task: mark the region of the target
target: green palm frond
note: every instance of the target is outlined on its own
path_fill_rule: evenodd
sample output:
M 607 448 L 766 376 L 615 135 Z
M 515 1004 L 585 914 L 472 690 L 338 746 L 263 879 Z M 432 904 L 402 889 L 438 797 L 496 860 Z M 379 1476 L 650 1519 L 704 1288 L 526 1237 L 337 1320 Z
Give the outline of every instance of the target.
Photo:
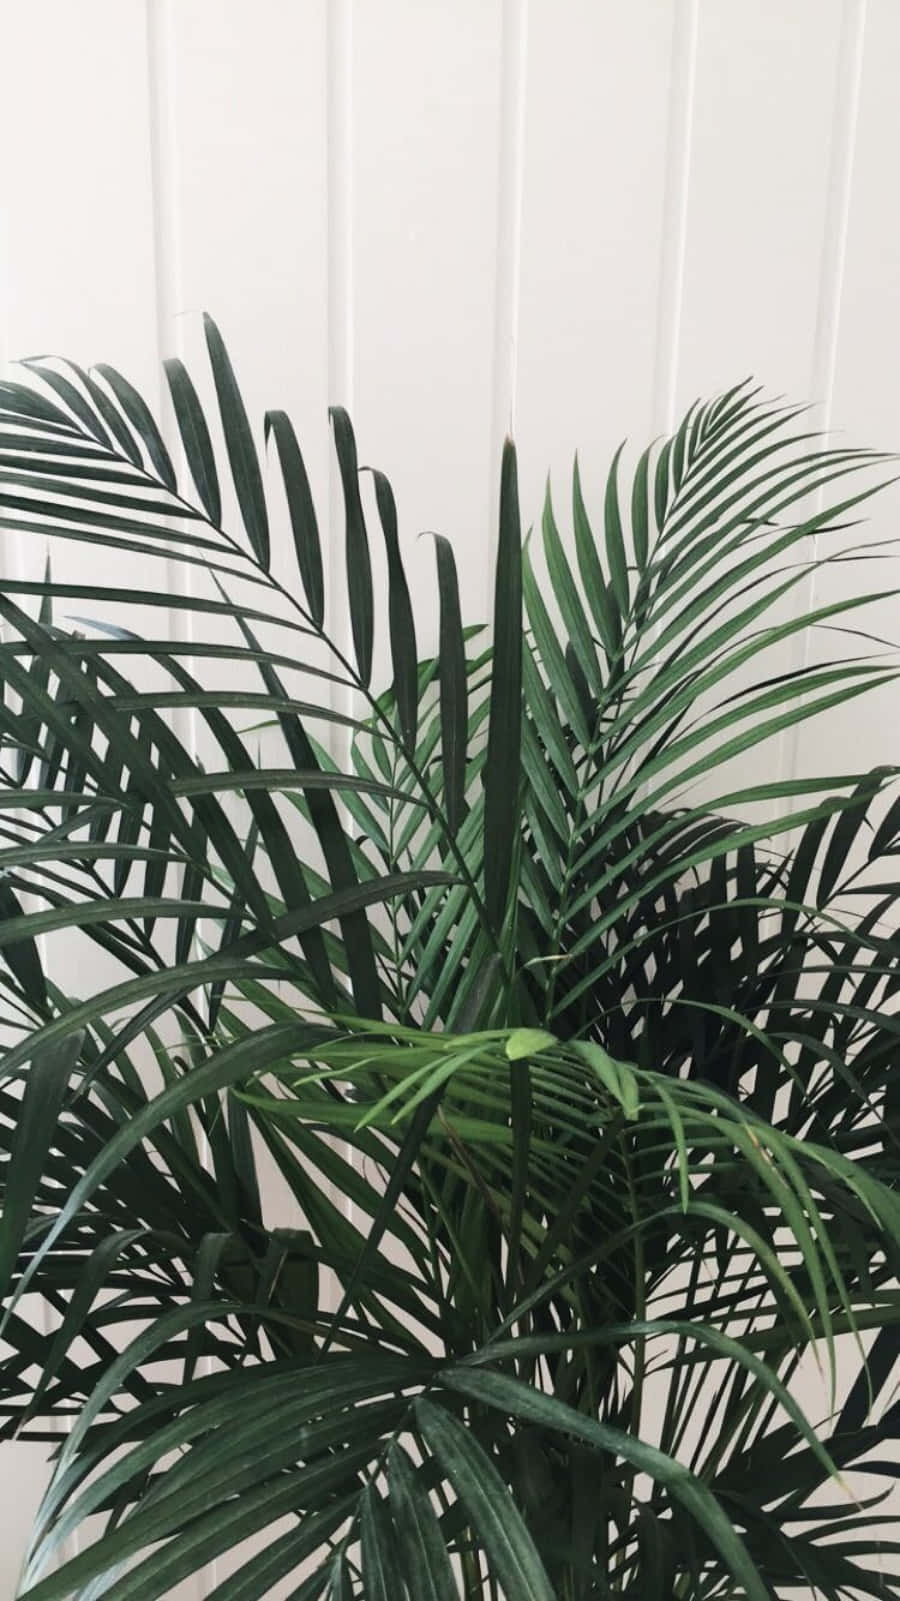
M 218 328 L 205 319 L 211 397 L 177 360 L 166 364 L 180 451 L 116 370 L 37 360 L 0 389 L 0 513 L 5 528 L 52 551 L 46 575 L 0 581 L 0 935 L 3 1371 L 0 1435 L 46 1439 L 54 1460 L 17 1591 L 30 1601 L 153 1601 L 222 1556 L 217 1601 L 253 1601 L 290 1582 L 299 1597 L 548 1600 L 899 1596 L 897 1521 L 885 1497 L 897 1473 L 900 1268 L 897 880 L 900 809 L 893 768 L 781 778 L 778 742 L 804 722 L 896 679 L 895 657 L 860 622 L 882 591 L 806 606 L 818 568 L 871 553 L 849 529 L 892 468 L 872 451 L 831 448 L 747 384 L 690 410 L 676 433 L 635 458 L 617 451 L 597 514 L 588 509 L 575 462 L 569 540 L 549 485 L 537 534 L 521 541 L 515 447 L 503 448 L 493 623 L 463 617 L 452 543 L 435 536 L 438 637 L 426 642 L 404 566 L 398 507 L 386 476 L 372 471 L 372 535 L 350 418 L 333 412 L 346 582 L 336 597 L 301 445 L 285 412 L 270 408 L 258 438 Z M 103 554 L 103 584 L 53 576 L 62 540 Z M 794 643 L 811 629 L 829 643 L 799 668 Z M 344 607 L 347 650 L 325 621 Z M 384 539 L 383 593 L 369 538 Z

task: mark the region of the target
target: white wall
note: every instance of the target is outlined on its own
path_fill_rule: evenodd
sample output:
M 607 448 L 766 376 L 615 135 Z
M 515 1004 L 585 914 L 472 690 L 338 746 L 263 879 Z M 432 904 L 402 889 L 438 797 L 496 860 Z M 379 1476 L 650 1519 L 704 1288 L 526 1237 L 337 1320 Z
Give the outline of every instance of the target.
M 774 389 L 820 402 L 822 419 L 874 446 L 900 445 L 900 219 L 894 174 L 900 139 L 900 2 L 893 0 L 181 0 L 0 0 L 0 359 L 51 351 L 116 364 L 154 395 L 161 354 L 200 357 L 197 310 L 207 307 L 221 322 L 253 410 L 281 404 L 293 412 L 321 499 L 330 494 L 326 402 L 352 408 L 362 454 L 393 476 L 412 570 L 431 583 L 429 557 L 413 536 L 436 526 L 456 541 L 469 616 L 484 616 L 499 440 L 512 420 L 521 450 L 523 508 L 533 518 L 547 467 L 563 481 L 576 445 L 595 496 L 611 451 L 625 433 L 643 440 L 664 429 L 694 396 L 753 372 Z M 9 1593 L 36 1462 L 33 1448 L 4 1447 L 0 1589 Z M 848 762 L 897 759 L 885 742 L 885 705 L 834 726 Z M 5 566 L 31 565 L 40 553 L 5 546 Z M 785 765 L 805 758 L 803 740 L 781 753 Z

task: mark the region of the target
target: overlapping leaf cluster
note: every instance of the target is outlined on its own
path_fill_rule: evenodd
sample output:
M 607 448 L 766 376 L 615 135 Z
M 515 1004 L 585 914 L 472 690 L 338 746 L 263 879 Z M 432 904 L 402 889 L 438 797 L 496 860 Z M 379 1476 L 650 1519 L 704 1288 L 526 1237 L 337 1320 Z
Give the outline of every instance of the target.
M 301 446 L 284 411 L 266 414 L 264 467 L 221 335 L 206 319 L 214 404 L 205 408 L 183 364 L 166 364 L 180 462 L 138 392 L 116 371 L 43 361 L 0 389 L 2 516 L 19 538 L 102 551 L 107 583 L 3 576 L 0 813 L 4 1358 L 3 1431 L 55 1442 L 54 1474 L 34 1529 L 18 1593 L 35 1601 L 151 1601 L 212 1562 L 216 1601 L 262 1597 L 669 1598 L 898 1595 L 896 1518 L 882 1502 L 896 1473 L 898 1320 L 897 855 L 900 815 L 889 770 L 780 780 L 774 750 L 801 723 L 892 681 L 895 668 L 855 615 L 879 595 L 809 607 L 815 569 L 865 549 L 847 530 L 884 469 L 872 452 L 825 448 L 792 413 L 743 386 L 690 411 L 674 437 L 640 455 L 627 485 L 619 452 L 593 527 L 575 468 L 570 546 L 548 494 L 540 527 L 522 546 L 514 447 L 503 452 L 493 629 L 463 625 L 452 542 L 436 538 L 437 647 L 421 647 L 389 480 L 360 474 L 350 419 L 331 417 L 345 511 L 346 593 L 333 597 Z M 294 543 L 291 577 L 272 558 L 280 516 Z M 159 564 L 158 588 L 130 587 L 128 560 Z M 803 662 L 794 645 L 812 630 L 834 647 Z M 391 685 L 372 688 L 382 647 Z M 349 649 L 332 628 L 349 608 Z

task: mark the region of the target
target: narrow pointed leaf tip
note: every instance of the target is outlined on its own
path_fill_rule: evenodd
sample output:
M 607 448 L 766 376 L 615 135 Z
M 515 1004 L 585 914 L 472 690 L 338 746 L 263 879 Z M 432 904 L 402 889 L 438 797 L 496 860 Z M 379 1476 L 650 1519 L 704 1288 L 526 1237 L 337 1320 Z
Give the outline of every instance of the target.
M 389 626 L 394 686 L 400 732 L 409 752 L 415 750 L 418 720 L 418 654 L 413 610 L 399 542 L 396 503 L 390 482 L 381 471 L 372 469 L 376 501 L 385 544 L 388 569 L 388 596 Z
M 259 462 L 244 404 L 227 350 L 217 325 L 208 314 L 204 314 L 204 329 L 219 407 L 226 447 L 240 510 L 251 547 L 260 565 L 268 571 L 270 563 L 270 541 L 268 519 Z
M 451 833 L 456 834 L 464 814 L 465 780 L 468 734 L 467 678 L 464 640 L 456 564 L 452 548 L 446 537 L 434 534 L 440 603 L 439 665 L 442 751 L 444 786 L 444 806 Z
M 170 358 L 163 362 L 186 461 L 198 495 L 210 522 L 215 528 L 221 525 L 221 498 L 215 461 L 209 430 L 194 384 L 183 362 L 178 358 Z
M 370 549 L 360 496 L 358 459 L 354 431 L 348 414 L 342 407 L 334 406 L 330 410 L 345 506 L 345 556 L 352 636 L 360 679 L 366 687 L 370 682 L 372 671 L 374 624 L 374 600 Z
M 281 410 L 270 410 L 265 413 L 264 429 L 266 440 L 274 436 L 286 494 L 298 569 L 312 620 L 316 627 L 321 627 L 324 620 L 324 582 L 322 553 L 317 519 L 307 472 L 297 437 L 288 414 Z
M 499 933 L 510 897 L 514 850 L 519 825 L 522 728 L 522 660 L 523 638 L 522 597 L 522 551 L 516 451 L 511 439 L 505 440 L 501 468 L 499 531 L 495 580 L 493 646 L 488 741 L 484 780 L 485 794 L 484 839 L 485 865 L 485 895 L 488 918 Z

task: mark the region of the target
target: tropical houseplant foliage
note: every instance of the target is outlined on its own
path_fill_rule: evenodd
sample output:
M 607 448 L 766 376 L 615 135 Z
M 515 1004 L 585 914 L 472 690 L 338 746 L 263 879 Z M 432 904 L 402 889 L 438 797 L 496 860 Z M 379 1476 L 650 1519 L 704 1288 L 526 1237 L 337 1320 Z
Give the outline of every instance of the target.
M 900 1419 L 892 1391 L 898 1327 L 897 854 L 900 814 L 887 771 L 775 781 L 768 753 L 784 732 L 889 679 L 893 669 L 862 640 L 858 593 L 811 612 L 799 602 L 814 565 L 842 557 L 845 527 L 872 489 L 873 453 L 828 447 L 746 385 L 690 410 L 674 437 L 611 469 L 601 514 L 591 522 L 575 469 L 571 551 L 547 497 L 540 529 L 522 546 L 513 445 L 503 452 L 493 629 L 463 628 L 452 545 L 436 539 L 439 645 L 421 650 L 388 479 L 371 480 L 386 594 L 375 578 L 352 426 L 342 410 L 331 417 L 346 516 L 346 598 L 332 599 L 299 442 L 284 412 L 267 413 L 265 470 L 222 339 L 206 319 L 214 401 L 205 407 L 183 365 L 167 363 L 182 471 L 139 393 L 112 368 L 35 363 L 0 393 L 3 522 L 29 538 L 90 543 L 110 563 L 108 584 L 3 577 L 2 864 L 4 1435 L 52 1440 L 55 1466 L 25 1560 L 19 1595 L 152 1601 L 211 1562 L 216 1601 L 263 1597 L 662 1598 L 898 1595 L 896 1527 L 884 1506 Z M 812 627 L 854 630 L 855 647 L 799 667 L 783 649 Z M 136 592 L 114 567 L 158 558 L 158 590 Z M 352 652 L 328 631 L 329 604 L 349 607 Z M 270 527 L 280 514 L 293 562 L 272 567 Z M 373 686 L 374 651 L 388 643 L 390 684 Z M 735 784 L 733 759 L 751 751 L 758 781 Z

